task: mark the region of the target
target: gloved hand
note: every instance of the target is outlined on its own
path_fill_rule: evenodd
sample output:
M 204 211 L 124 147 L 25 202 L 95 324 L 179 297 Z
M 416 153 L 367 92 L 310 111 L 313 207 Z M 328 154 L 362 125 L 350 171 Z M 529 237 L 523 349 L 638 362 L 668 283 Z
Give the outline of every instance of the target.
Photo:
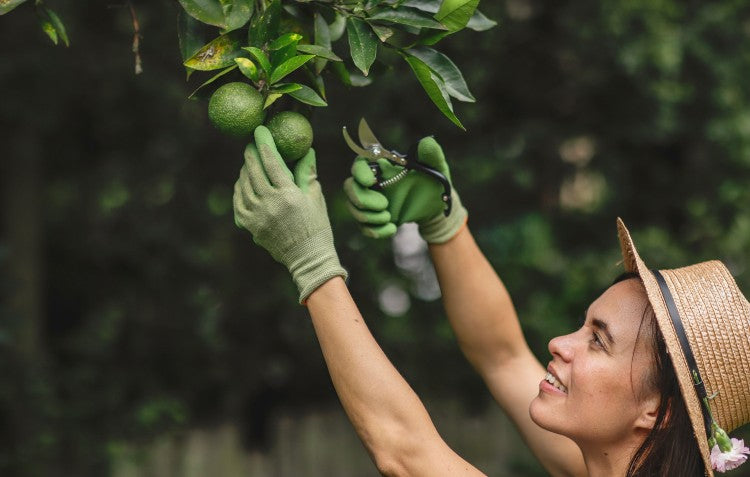
M 317 179 L 315 154 L 312 148 L 297 164 L 292 175 L 278 152 L 269 130 L 264 126 L 259 126 L 254 133 L 255 143 L 249 143 L 244 152 L 245 161 L 234 189 L 234 215 L 236 224 L 250 231 L 255 242 L 267 250 L 275 260 L 286 266 L 299 290 L 299 300 L 302 304 L 314 290 L 328 280 L 336 276 L 347 277 L 347 273 L 340 264 L 335 248 L 324 197 Z
M 349 210 L 360 225 L 364 235 L 375 238 L 389 237 L 395 234 L 397 226 L 409 222 L 416 222 L 419 226 L 420 235 L 429 243 L 444 243 L 451 239 L 462 227 L 466 222 L 468 214 L 455 190 L 451 187 L 452 207 L 450 214 L 446 217 L 443 212 L 445 205 L 441 198 L 443 187 L 437 180 L 417 171 L 411 171 L 401 180 L 378 191 L 368 188 L 378 182 L 365 157 L 358 156 L 355 160 L 351 170 L 352 174 L 344 183 L 344 190 L 347 196 Z M 450 172 L 441 147 L 432 136 L 421 139 L 418 145 L 418 160 L 444 174 L 452 185 Z M 395 165 L 384 159 L 378 159 L 384 181 L 404 170 L 402 166 Z

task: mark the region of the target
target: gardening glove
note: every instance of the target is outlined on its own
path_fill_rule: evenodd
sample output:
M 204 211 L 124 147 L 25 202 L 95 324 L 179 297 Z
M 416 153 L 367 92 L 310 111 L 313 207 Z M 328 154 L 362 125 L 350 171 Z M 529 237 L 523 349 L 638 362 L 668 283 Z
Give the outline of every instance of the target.
M 254 132 L 255 143 L 249 143 L 244 152 L 245 161 L 234 189 L 234 215 L 236 224 L 248 230 L 252 234 L 254 242 L 267 250 L 275 260 L 287 267 L 299 291 L 299 300 L 302 304 L 312 292 L 326 281 L 336 276 L 347 277 L 347 273 L 341 266 L 334 246 L 334 242 L 325 202 L 317 177 L 315 152 L 312 148 L 296 165 L 293 173 L 288 169 L 278 151 L 269 130 L 264 126 L 258 126 Z
M 370 168 L 367 158 L 359 156 L 355 160 L 351 171 L 353 175 L 345 180 L 344 189 L 348 199 L 347 205 L 354 218 L 359 222 L 364 235 L 375 238 L 392 237 L 399 225 L 409 222 L 416 222 L 423 238 L 429 243 L 437 244 L 446 242 L 456 235 L 466 222 L 468 214 L 455 190 L 451 186 L 452 208 L 448 217 L 444 215 L 445 204 L 442 200 L 443 186 L 437 180 L 417 171 L 411 171 L 401 180 L 378 191 L 368 188 L 377 183 L 376 176 Z M 451 175 L 441 147 L 433 137 L 425 137 L 418 144 L 418 161 L 439 171 L 451 182 Z M 402 166 L 395 165 L 384 159 L 377 160 L 381 169 L 383 181 L 393 177 L 403 170 Z

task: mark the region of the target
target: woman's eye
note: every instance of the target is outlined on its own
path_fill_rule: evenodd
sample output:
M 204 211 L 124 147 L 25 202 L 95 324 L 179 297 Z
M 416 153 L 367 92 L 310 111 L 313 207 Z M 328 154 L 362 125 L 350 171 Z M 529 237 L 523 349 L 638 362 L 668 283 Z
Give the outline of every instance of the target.
M 597 333 L 592 333 L 592 335 L 591 342 L 598 347 L 603 348 L 603 344 L 600 339 Z

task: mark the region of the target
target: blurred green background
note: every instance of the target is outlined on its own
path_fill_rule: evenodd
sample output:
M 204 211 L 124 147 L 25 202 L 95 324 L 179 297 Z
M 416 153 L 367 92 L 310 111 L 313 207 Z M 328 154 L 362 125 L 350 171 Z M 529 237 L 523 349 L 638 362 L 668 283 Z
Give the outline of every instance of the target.
M 196 85 L 185 81 L 176 35 L 177 3 L 135 1 L 142 37 L 143 74 L 134 76 L 130 11 L 119 3 L 49 1 L 67 25 L 71 48 L 53 47 L 38 27 L 32 8 L 21 7 L 0 19 L 0 177 L 2 182 L 0 269 L 0 474 L 9 476 L 284 475 L 375 475 L 339 408 L 304 307 L 298 307 L 289 274 L 233 224 L 231 198 L 244 144 L 221 136 L 208 125 L 205 102 L 185 99 Z M 444 316 L 424 252 L 407 239 L 394 242 L 363 239 L 345 209 L 341 186 L 353 157 L 341 138 L 341 126 L 354 127 L 363 115 L 386 145 L 402 150 L 425 134 L 435 134 L 445 149 L 475 236 L 514 297 L 528 340 L 542 361 L 547 361 L 546 341 L 576 327 L 586 307 L 620 271 L 614 218 L 623 216 L 648 264 L 665 269 L 716 257 L 728 264 L 743 289 L 750 294 L 750 10 L 749 1 L 634 0 L 570 1 L 506 0 L 480 3 L 481 10 L 500 25 L 485 33 L 466 31 L 442 41 L 440 48 L 460 66 L 478 103 L 456 105 L 467 132 L 460 131 L 438 113 L 404 64 L 386 56 L 373 67 L 374 84 L 352 89 L 328 80 L 329 107 L 311 111 L 320 173 L 342 262 L 349 270 L 351 291 L 384 350 L 424 400 L 449 443 L 491 475 L 545 475 L 523 450 L 513 430 L 497 413 L 485 388 L 460 355 Z

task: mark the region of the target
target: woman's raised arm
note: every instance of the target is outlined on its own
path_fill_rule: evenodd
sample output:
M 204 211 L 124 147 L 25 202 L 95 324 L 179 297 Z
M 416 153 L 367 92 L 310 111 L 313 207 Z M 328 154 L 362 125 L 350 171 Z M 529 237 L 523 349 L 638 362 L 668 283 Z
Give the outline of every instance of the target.
M 539 384 L 547 371 L 531 352 L 523 335 L 517 314 L 506 288 L 477 245 L 466 225 L 450 240 L 441 244 L 430 244 L 429 248 L 436 270 L 448 319 L 456 335 L 460 347 L 469 361 L 483 378 L 494 398 L 513 421 L 536 456 L 553 476 L 587 476 L 582 455 L 577 445 L 567 438 L 542 429 L 529 418 L 529 405 L 539 391 Z
M 356 431 L 382 474 L 400 476 L 476 476 L 484 475 L 451 450 L 439 435 L 420 399 L 390 362 L 372 336 L 342 279 L 338 277 L 323 284 L 308 297 L 307 304 L 318 339 L 336 391 L 346 412 Z

